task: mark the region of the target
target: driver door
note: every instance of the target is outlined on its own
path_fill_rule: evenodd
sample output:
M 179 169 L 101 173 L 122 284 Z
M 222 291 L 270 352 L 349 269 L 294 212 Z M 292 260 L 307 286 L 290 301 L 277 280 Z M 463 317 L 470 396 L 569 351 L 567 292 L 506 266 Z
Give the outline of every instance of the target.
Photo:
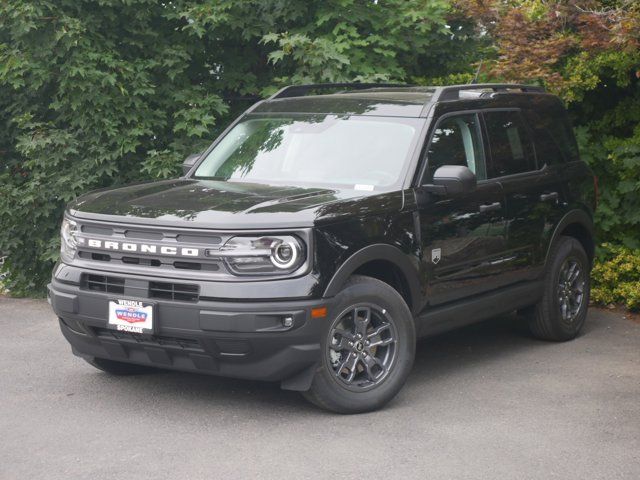
M 444 165 L 467 166 L 476 176 L 478 184 L 473 191 L 457 195 L 442 196 L 418 190 L 418 195 L 424 199 L 419 208 L 423 266 L 428 276 L 425 295 L 431 305 L 441 304 L 499 288 L 503 283 L 503 257 L 506 250 L 506 226 L 504 197 L 500 183 L 486 179 L 485 151 L 478 113 L 446 115 L 440 119 L 433 130 L 427 150 L 426 167 L 421 185 L 430 184 L 435 170 Z

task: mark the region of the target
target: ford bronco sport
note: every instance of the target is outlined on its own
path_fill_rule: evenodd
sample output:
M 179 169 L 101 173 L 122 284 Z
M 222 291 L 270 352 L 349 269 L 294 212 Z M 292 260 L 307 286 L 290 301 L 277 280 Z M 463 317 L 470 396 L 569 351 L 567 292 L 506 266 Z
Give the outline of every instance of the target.
M 418 338 L 516 310 L 526 317 L 535 337 L 558 342 L 575 338 L 585 321 L 589 297 L 589 274 L 594 252 L 592 217 L 597 192 L 593 175 L 580 158 L 572 130 L 560 100 L 535 86 L 487 84 L 434 87 L 357 84 L 290 86 L 245 111 L 204 153 L 186 159 L 182 178 L 87 193 L 68 206 L 62 226 L 61 258 L 54 271 L 48 294 L 63 333 L 75 353 L 95 367 L 114 374 L 138 373 L 152 367 L 279 382 L 283 388 L 300 391 L 316 406 L 349 414 L 382 407 L 399 392 L 410 372 Z

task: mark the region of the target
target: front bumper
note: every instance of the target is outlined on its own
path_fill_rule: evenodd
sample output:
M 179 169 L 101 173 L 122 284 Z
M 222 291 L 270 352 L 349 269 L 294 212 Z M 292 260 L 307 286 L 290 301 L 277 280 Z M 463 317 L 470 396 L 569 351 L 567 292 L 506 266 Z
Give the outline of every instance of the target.
M 84 290 L 81 286 L 62 282 L 54 278 L 48 288 L 50 303 L 59 320 L 62 333 L 71 345 L 73 353 L 82 357 L 95 357 L 162 368 L 241 378 L 283 382 L 283 388 L 302 390 L 307 389 L 311 379 L 303 372 L 312 372 L 320 357 L 320 341 L 332 312 L 332 299 L 278 301 L 240 302 L 152 300 L 156 304 L 154 335 L 133 334 L 107 329 L 108 301 L 119 298 L 150 301 L 148 298 Z M 311 308 L 327 306 L 327 316 L 323 318 L 311 318 Z M 288 316 L 293 320 L 291 326 L 285 326 L 282 320 Z

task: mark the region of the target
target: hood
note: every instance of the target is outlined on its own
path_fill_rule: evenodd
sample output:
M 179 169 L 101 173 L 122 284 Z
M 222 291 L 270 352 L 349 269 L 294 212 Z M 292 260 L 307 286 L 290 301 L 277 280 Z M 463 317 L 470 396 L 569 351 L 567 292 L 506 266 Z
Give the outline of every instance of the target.
M 366 198 L 379 194 L 348 189 L 306 188 L 249 183 L 239 183 L 203 180 L 179 179 L 140 184 L 115 189 L 95 191 L 80 197 L 68 207 L 71 215 L 81 218 L 117 221 L 135 221 L 136 223 L 172 226 L 188 226 L 194 228 L 287 228 L 312 226 L 320 219 L 332 219 L 354 213 L 350 205 L 354 207 Z M 401 200 L 396 207 L 401 208 Z

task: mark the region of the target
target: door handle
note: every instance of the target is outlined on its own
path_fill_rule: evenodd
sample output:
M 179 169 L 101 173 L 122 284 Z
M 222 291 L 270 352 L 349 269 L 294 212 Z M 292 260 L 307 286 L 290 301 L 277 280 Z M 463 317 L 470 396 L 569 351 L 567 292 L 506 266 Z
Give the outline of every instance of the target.
M 491 204 L 486 204 L 480 205 L 479 210 L 481 212 L 485 212 L 494 210 L 498 210 L 502 208 L 502 206 L 500 202 L 495 202 Z
M 558 200 L 559 194 L 558 196 L 558 192 L 550 192 L 552 193 L 548 193 L 542 194 L 540 196 L 540 200 L 543 201 L 554 200 Z

